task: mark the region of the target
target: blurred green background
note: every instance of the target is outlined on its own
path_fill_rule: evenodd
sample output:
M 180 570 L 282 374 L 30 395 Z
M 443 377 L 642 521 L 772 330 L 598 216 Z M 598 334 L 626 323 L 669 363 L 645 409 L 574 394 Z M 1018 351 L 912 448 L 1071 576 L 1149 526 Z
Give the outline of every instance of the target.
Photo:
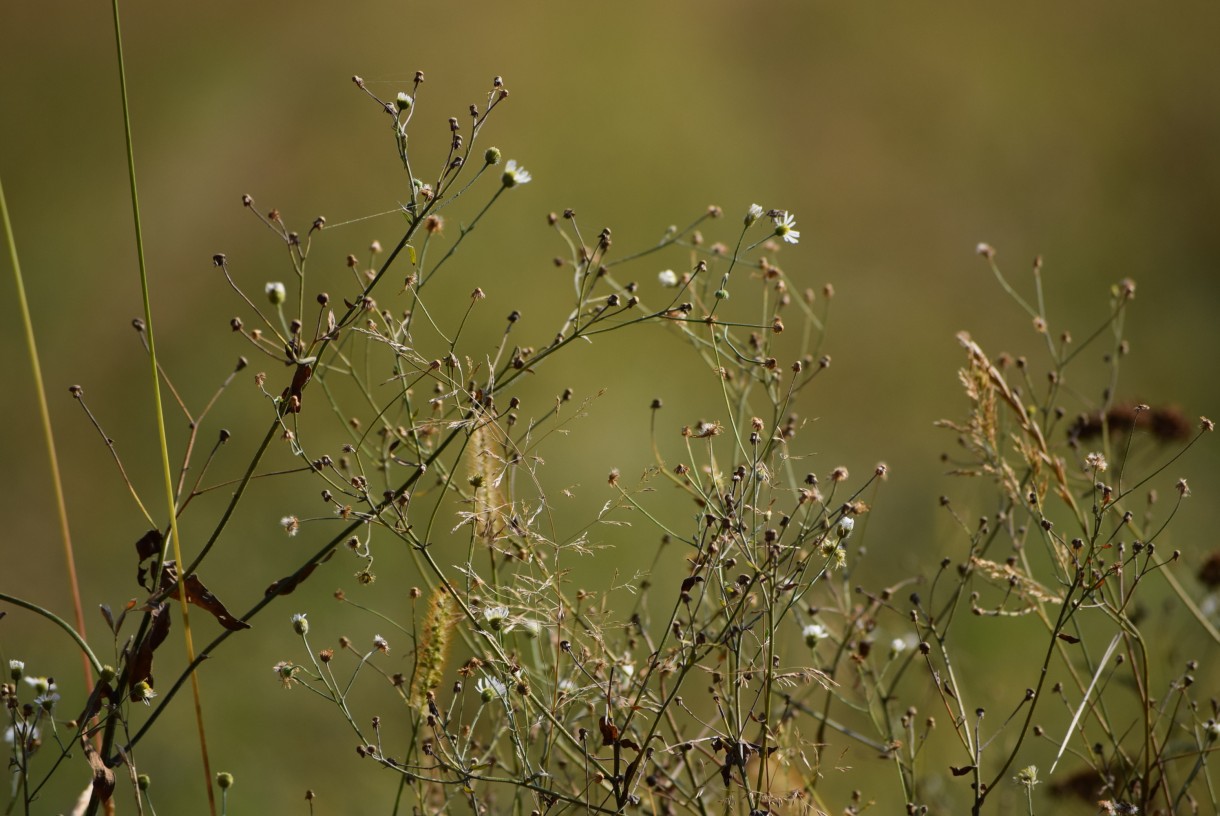
M 392 209 L 406 196 L 384 115 L 349 82 L 356 73 L 387 99 L 425 70 L 411 145 L 439 163 L 450 115 L 461 119 L 498 73 L 513 94 L 482 136 L 532 171 L 535 182 L 512 193 L 450 270 L 455 298 L 480 285 L 489 293 L 493 334 L 509 309 L 549 316 L 567 308 L 570 279 L 550 264 L 561 249 L 543 216 L 572 206 L 587 237 L 610 225 L 618 252 L 644 247 L 715 202 L 730 216 L 709 239 L 732 240 L 738 217 L 751 202 L 795 212 L 803 241 L 780 261 L 801 285 L 836 287 L 827 348 L 835 364 L 798 408 L 814 421 L 799 441 L 819 474 L 842 463 L 860 477 L 883 459 L 892 469 L 869 525 L 867 547 L 886 556 L 856 574 L 872 587 L 921 571 L 964 546 L 935 507 L 942 492 L 971 501 L 978 489 L 944 478 L 939 456 L 954 440 L 931 422 L 965 412 L 954 373 L 963 360 L 953 334 L 967 328 L 986 350 L 1038 355 L 1041 344 L 1025 316 L 1006 299 L 973 247 L 988 241 L 1010 278 L 1028 295 L 1032 257 L 1043 255 L 1051 329 L 1085 337 L 1104 319 L 1109 285 L 1129 276 L 1140 286 L 1126 325 L 1133 349 L 1123 368 L 1119 396 L 1216 416 L 1220 394 L 1214 372 L 1220 287 L 1215 250 L 1220 202 L 1220 8 L 1213 3 L 835 4 L 646 3 L 215 3 L 127 3 L 123 10 L 128 73 L 159 350 L 183 396 L 201 406 L 246 348 L 227 329 L 230 316 L 246 313 L 209 260 L 222 251 L 251 290 L 289 275 L 280 245 L 240 207 L 244 192 L 303 232 L 319 213 L 333 224 Z M 66 391 L 79 382 L 151 506 L 161 501 L 143 354 L 129 321 L 140 313 L 109 5 L 54 0 L 9 5 L 0 14 L 0 161 L 49 387 L 88 610 L 137 595 L 131 545 L 144 529 L 98 438 Z M 357 759 L 337 717 L 303 695 L 283 695 L 268 670 L 275 661 L 298 656 L 287 622 L 292 611 L 314 610 L 315 640 L 371 636 L 378 622 L 331 614 L 325 600 L 337 585 L 353 585 L 347 563 L 322 575 L 227 646 L 202 674 L 214 766 L 237 774 L 240 812 L 304 812 L 304 788 L 316 787 L 328 813 L 385 813 L 393 779 Z M 664 396 L 672 430 L 705 416 L 681 413 L 686 380 L 666 367 L 663 332 L 649 330 L 544 374 L 539 393 L 608 391 L 565 449 L 555 450 L 554 485 L 575 487 L 581 513 L 600 507 L 611 466 L 633 475 L 647 462 L 648 401 Z M 0 545 L 0 585 L 69 615 L 51 496 L 10 276 L 6 278 L 0 441 L 8 521 Z M 317 496 L 304 479 L 247 502 L 218 565 L 220 597 L 241 610 L 313 542 L 285 539 L 275 522 Z M 1163 545 L 1185 551 L 1182 580 L 1201 598 L 1193 573 L 1217 541 L 1215 444 L 1208 439 L 1160 478 L 1162 495 L 1184 476 L 1195 490 Z M 202 813 L 186 699 L 181 699 L 163 741 L 144 757 L 162 813 Z M 65 702 L 79 701 L 78 663 L 56 631 L 13 610 L 0 624 L 0 650 L 41 674 L 59 674 Z M 398 237 L 394 215 L 327 231 L 315 245 L 314 273 L 345 281 L 344 256 Z M 236 433 L 226 465 L 235 472 L 262 432 L 266 409 L 244 373 L 213 419 Z M 1105 380 L 1100 345 L 1083 356 L 1074 412 L 1098 398 Z M 382 580 L 369 593 L 387 614 L 405 610 L 405 584 Z M 623 565 L 648 567 L 655 541 L 620 540 Z M 218 498 L 185 517 L 186 540 L 207 534 Z M 84 781 L 83 764 L 45 803 L 62 810 Z M 1133 460 L 1147 470 L 1171 453 L 1145 445 Z M 1004 673 L 997 644 L 977 643 L 985 665 Z M 638 267 L 632 276 L 648 282 L 675 260 Z M 554 331 L 550 316 L 531 328 L 540 344 Z M 1215 659 L 1199 673 L 1215 682 Z

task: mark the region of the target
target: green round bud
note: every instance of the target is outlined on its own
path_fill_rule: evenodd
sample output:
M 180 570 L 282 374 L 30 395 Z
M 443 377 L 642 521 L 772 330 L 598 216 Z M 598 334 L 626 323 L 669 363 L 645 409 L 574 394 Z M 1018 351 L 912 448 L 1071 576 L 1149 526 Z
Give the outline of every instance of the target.
M 413 105 L 413 100 L 411 96 L 404 92 L 398 92 L 396 99 L 396 105 L 399 111 L 408 111 Z
M 147 791 L 151 784 L 151 777 L 147 774 L 139 774 L 137 777 L 137 784 L 140 791 Z
M 496 165 L 500 163 L 502 156 L 501 152 L 498 148 L 493 146 L 488 148 L 485 152 L 484 157 L 486 165 Z
M 117 673 L 114 667 L 108 665 L 104 665 L 100 673 L 100 678 L 102 682 L 111 683 L 115 680 Z
M 222 790 L 226 790 L 234 785 L 234 778 L 232 774 L 227 772 L 221 772 L 216 775 L 216 783 Z
M 727 300 L 730 296 L 728 291 L 724 289 L 718 289 L 714 294 L 717 300 Z
M 285 285 L 281 282 L 268 282 L 265 286 L 265 292 L 270 302 L 274 305 L 282 305 L 286 300 L 287 295 Z
M 309 623 L 304 613 L 293 614 L 292 621 L 293 630 L 299 635 L 304 636 L 308 634 L 309 630 Z

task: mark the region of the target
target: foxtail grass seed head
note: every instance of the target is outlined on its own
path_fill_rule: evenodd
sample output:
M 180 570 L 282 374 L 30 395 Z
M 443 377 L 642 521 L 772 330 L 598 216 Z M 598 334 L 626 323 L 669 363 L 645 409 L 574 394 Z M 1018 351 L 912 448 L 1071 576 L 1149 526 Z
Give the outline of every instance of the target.
M 509 188 L 528 183 L 532 180 L 531 174 L 523 167 L 519 166 L 515 159 L 510 159 L 506 164 L 502 179 L 503 186 Z
M 283 304 L 286 300 L 287 294 L 285 285 L 281 282 L 268 282 L 265 286 L 265 293 L 270 303 L 277 306 Z

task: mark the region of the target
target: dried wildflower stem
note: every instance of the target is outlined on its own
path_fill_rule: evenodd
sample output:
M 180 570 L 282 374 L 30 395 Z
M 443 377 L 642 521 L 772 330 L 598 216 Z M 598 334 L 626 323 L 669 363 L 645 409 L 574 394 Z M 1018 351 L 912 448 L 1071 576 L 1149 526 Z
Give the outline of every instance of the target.
M 136 179 L 134 149 L 127 91 L 118 0 L 113 0 L 112 6 L 121 102 L 124 124 L 128 176 L 147 342 L 149 354 L 153 404 L 165 486 L 172 545 L 176 563 L 183 564 L 177 518 L 173 478 L 171 474 L 154 334 L 145 254 Z M 201 695 L 197 677 L 192 672 L 191 677 L 197 731 L 210 813 L 215 816 L 216 807 L 203 718 Z M 185 580 L 179 582 L 178 593 L 183 622 L 184 641 L 188 660 L 193 662 L 195 655 L 191 629 Z M 96 787 L 85 815 L 94 816 L 100 801 Z M 163 549 L 153 575 L 159 573 L 167 554 Z M 108 738 L 113 732 L 113 718 L 107 730 Z
M 31 367 L 39 410 L 39 419 L 46 448 L 56 507 L 56 516 L 64 555 L 76 629 L 74 633 L 82 643 L 86 632 L 79 584 L 62 480 L 41 367 L 41 359 L 39 354 L 13 230 L 2 182 L 0 182 L 0 219 L 3 223 L 5 239 L 9 251 L 27 354 Z M 93 685 L 92 669 L 87 656 L 82 654 L 82 667 L 86 688 Z

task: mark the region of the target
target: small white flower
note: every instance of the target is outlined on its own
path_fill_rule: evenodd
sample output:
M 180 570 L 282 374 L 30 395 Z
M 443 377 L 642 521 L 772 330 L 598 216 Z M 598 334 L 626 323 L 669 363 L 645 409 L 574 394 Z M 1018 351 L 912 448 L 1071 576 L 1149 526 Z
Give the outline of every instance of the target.
M 44 695 L 52 693 L 56 691 L 57 687 L 55 683 L 52 679 L 46 677 L 32 676 L 27 676 L 23 678 L 26 683 L 33 687 L 36 695 Z
M 282 282 L 269 282 L 265 284 L 265 292 L 270 302 L 274 305 L 279 305 L 285 302 L 287 297 L 286 288 Z
M 1088 469 L 1098 472 L 1103 472 L 1108 469 L 1108 464 L 1103 454 L 1099 452 L 1091 452 L 1086 457 L 1086 465 Z
M 845 539 L 851 534 L 854 529 L 855 519 L 849 516 L 843 516 L 838 522 L 836 528 L 837 535 L 840 540 Z
M 829 634 L 828 630 L 823 626 L 819 624 L 811 624 L 804 626 L 802 632 L 806 646 L 813 647 L 820 641 L 827 638 Z
M 295 516 L 290 515 L 281 518 L 280 522 L 280 526 L 284 528 L 286 533 L 291 537 L 296 535 L 300 528 L 300 520 Z
M 525 618 L 518 620 L 513 628 L 521 633 L 529 639 L 535 639 L 541 635 L 543 630 L 542 624 L 536 620 Z
M 779 237 L 784 241 L 791 244 L 798 244 L 801 233 L 795 229 L 796 225 L 795 218 L 791 213 L 784 212 L 779 216 L 773 217 L 774 230 L 774 234 Z
M 672 269 L 667 269 L 658 273 L 658 281 L 662 287 L 671 288 L 678 286 L 679 282 L 679 277 Z
M 508 690 L 506 685 L 502 682 L 494 678 L 488 677 L 481 677 L 476 681 L 475 688 L 484 703 L 490 702 L 494 699 L 503 699 L 507 697 Z
M 25 664 L 22 660 L 9 660 L 9 667 L 11 679 L 14 681 L 20 680 L 24 673 Z
M 749 227 L 759 219 L 763 215 L 764 211 L 762 207 L 757 204 L 751 204 L 748 209 L 743 221 L 744 221 L 745 226 Z
M 6 729 L 4 735 L 5 742 L 11 745 L 17 745 L 19 740 L 27 754 L 35 748 L 40 736 L 39 730 L 31 724 L 21 721 Z
M 906 640 L 902 638 L 896 638 L 891 641 L 890 652 L 891 650 L 891 655 L 896 656 L 905 651 L 908 647 Z
M 413 98 L 405 92 L 399 92 L 396 97 L 396 106 L 401 111 L 409 110 L 413 104 Z
M 157 692 L 149 685 L 147 681 L 141 681 L 132 688 L 132 693 L 138 701 L 149 707 L 152 698 L 157 697 Z
M 309 628 L 309 624 L 305 613 L 297 613 L 292 616 L 292 626 L 294 631 L 299 635 L 304 636 L 308 634 Z
M 389 645 L 387 640 L 378 634 L 374 636 L 373 640 L 375 649 L 384 653 L 389 653 Z
M 502 182 L 504 187 L 511 187 L 530 182 L 532 178 L 531 174 L 523 167 L 519 166 L 515 159 L 511 159 L 506 163 L 504 172 L 502 176 Z
M 1206 735 L 1209 740 L 1213 740 L 1220 739 L 1220 722 L 1213 719 L 1206 722 L 1204 727 Z
M 503 605 L 484 608 L 483 615 L 489 627 L 494 631 L 508 630 L 511 611 Z

